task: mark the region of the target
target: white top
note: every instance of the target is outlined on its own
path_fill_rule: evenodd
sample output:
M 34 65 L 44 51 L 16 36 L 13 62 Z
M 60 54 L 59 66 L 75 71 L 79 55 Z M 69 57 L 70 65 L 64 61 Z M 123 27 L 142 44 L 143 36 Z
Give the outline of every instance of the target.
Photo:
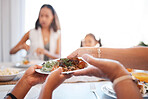
M 44 43 L 42 34 L 41 29 L 42 28 L 38 28 L 36 31 L 36 29 L 32 29 L 29 34 L 30 44 L 30 49 L 28 55 L 29 60 L 43 60 L 44 59 L 44 55 L 37 56 L 36 51 L 37 48 L 43 48 L 44 50 Z M 52 31 L 54 30 L 52 28 L 50 31 L 50 34 L 51 32 L 50 37 L 49 47 L 50 51 L 48 51 L 52 54 L 55 54 L 57 46 L 57 41 L 60 34 L 60 30 L 59 30 L 56 32 Z

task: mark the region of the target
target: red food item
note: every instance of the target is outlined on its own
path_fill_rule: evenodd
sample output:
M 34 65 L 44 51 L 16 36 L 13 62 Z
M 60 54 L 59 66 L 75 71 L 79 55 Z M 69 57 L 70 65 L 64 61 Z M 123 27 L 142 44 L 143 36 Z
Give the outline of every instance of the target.
M 28 60 L 24 60 L 23 63 L 24 65 L 25 63 L 25 65 L 29 63 L 29 61 Z
M 63 71 L 63 72 L 76 70 L 85 68 L 87 65 L 88 64 L 81 59 L 77 58 L 72 58 L 70 59 L 66 58 L 62 58 L 56 61 L 59 62 L 59 66 L 53 66 L 52 71 L 58 68 L 58 67 L 62 67 Z
M 83 61 L 81 61 L 78 65 L 79 68 L 82 69 L 86 67 L 86 63 Z

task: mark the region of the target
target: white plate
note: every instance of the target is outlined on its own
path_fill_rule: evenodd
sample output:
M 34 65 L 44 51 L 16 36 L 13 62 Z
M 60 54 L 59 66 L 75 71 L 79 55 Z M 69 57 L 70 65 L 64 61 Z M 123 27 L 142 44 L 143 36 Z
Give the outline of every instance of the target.
M 108 90 L 107 86 L 109 86 L 109 84 L 106 84 L 101 87 L 101 90 L 107 95 L 113 98 L 118 98 L 116 97 L 116 94 L 111 92 L 113 92 Z M 111 85 L 111 84 L 110 85 Z
M 113 98 L 117 98 L 116 95 L 116 94 L 112 87 L 112 84 L 106 84 L 102 86 L 101 89 L 105 94 Z M 143 98 L 147 98 L 148 96 L 148 95 L 143 95 Z
M 27 68 L 33 65 L 41 63 L 43 61 L 34 60 L 32 61 L 31 61 L 27 64 L 23 64 L 23 62 L 19 62 L 15 64 L 15 67 L 22 68 Z
M 36 72 L 43 74 L 50 74 L 52 72 L 48 72 L 42 71 L 39 69 L 35 69 Z M 70 71 L 64 72 L 61 73 L 63 74 L 68 74 L 79 71 L 80 71 L 84 69 L 79 69 L 77 70 Z M 78 57 L 78 58 L 83 60 L 87 65 L 88 66 L 90 64 L 86 62 L 82 57 Z M 55 59 L 53 60 L 49 60 L 52 61 L 56 61 L 60 59 Z M 40 64 L 41 66 L 41 63 Z M 43 64 L 43 63 L 42 62 L 42 64 Z
M 11 75 L 0 75 L 0 81 L 9 81 L 13 80 L 16 76 L 21 75 L 26 71 L 21 71 L 17 74 Z
M 9 81 L 14 79 L 17 75 L 17 74 L 13 75 L 0 75 L 0 81 Z
M 51 72 L 40 71 L 42 70 L 40 69 L 35 69 L 36 72 L 43 74 L 50 74 Z M 80 69 L 78 70 L 69 71 L 65 72 L 62 72 L 62 74 L 69 74 L 74 72 L 83 70 L 84 69 Z
M 35 65 L 35 63 L 33 62 L 31 62 L 27 64 L 23 64 L 22 62 L 19 62 L 15 64 L 15 67 L 26 68 L 30 67 L 31 65 Z

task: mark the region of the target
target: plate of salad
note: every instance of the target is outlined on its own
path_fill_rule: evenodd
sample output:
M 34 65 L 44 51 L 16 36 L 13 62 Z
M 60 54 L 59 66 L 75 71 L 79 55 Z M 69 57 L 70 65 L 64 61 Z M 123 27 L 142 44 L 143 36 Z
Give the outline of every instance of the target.
M 77 57 L 79 58 L 72 58 L 70 59 L 66 58 L 62 58 L 54 60 L 49 61 L 42 63 L 42 67 L 43 68 L 34 70 L 39 73 L 45 74 L 49 74 L 56 69 L 60 67 L 62 67 L 63 72 L 61 73 L 66 74 L 67 74 L 75 72 L 83 69 L 87 67 L 88 65 L 88 63 L 84 61 L 81 57 Z

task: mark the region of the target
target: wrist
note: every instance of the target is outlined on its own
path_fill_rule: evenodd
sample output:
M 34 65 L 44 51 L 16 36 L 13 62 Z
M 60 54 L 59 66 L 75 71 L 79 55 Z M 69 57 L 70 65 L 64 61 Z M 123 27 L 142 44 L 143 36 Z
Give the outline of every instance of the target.
M 24 84 L 27 88 L 31 88 L 33 86 L 32 83 L 31 84 L 29 80 L 31 79 L 28 80 L 28 77 L 24 76 L 20 79 L 20 83 L 21 81 L 23 85 Z
M 48 56 L 46 55 L 48 55 L 48 51 L 46 50 L 44 50 L 44 55 Z
M 27 88 L 28 86 L 28 88 L 33 86 L 32 82 L 30 80 L 32 79 L 29 79 L 24 73 L 24 75 L 20 80 L 20 82 L 23 82 L 24 86 L 25 84 Z
M 98 58 L 101 58 L 101 48 L 99 46 L 97 50 L 98 54 L 97 52 L 98 56 L 97 54 Z
M 110 77 L 111 82 L 112 82 L 116 79 L 123 76 L 129 75 L 129 73 L 123 73 L 125 72 L 121 73 L 116 73 L 114 76 Z
M 93 47 L 95 48 L 90 48 L 89 53 L 90 51 L 90 55 L 92 55 L 94 57 L 98 58 L 98 48 L 100 47 Z
M 26 95 L 30 89 L 31 87 L 26 81 L 26 80 L 23 76 L 18 82 L 14 88 L 11 92 L 11 93 L 19 99 L 23 99 Z M 23 87 L 23 91 L 22 89 Z
M 114 80 L 113 83 L 113 88 L 119 83 L 124 81 L 127 80 L 132 80 L 132 76 L 130 75 L 125 75 L 120 77 L 119 77 Z
M 129 72 L 125 71 L 127 70 L 125 69 L 121 66 L 116 66 L 116 69 L 114 73 L 112 73 L 112 76 L 111 74 L 109 78 L 113 83 L 114 80 L 118 78 L 123 76 L 130 75 Z M 118 65 L 118 64 L 117 63 L 117 65 Z

